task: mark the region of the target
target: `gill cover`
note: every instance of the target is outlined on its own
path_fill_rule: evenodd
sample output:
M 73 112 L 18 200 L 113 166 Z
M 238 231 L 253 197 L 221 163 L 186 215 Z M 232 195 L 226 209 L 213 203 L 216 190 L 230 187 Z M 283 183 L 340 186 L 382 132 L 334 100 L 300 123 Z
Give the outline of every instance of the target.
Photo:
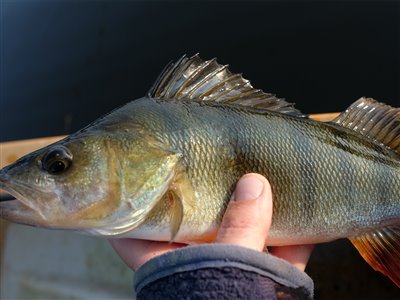
M 153 148 L 143 147 L 131 153 L 126 153 L 125 159 L 117 159 L 118 153 L 113 152 L 111 145 L 110 147 L 109 164 L 111 173 L 109 177 L 115 179 L 109 181 L 110 199 L 118 199 L 119 203 L 119 207 L 115 209 L 113 214 L 107 218 L 106 222 L 107 226 L 98 227 L 86 230 L 87 232 L 106 236 L 114 236 L 122 234 L 132 230 L 145 221 L 149 214 L 166 193 L 176 173 L 176 166 L 181 155 L 174 153 L 167 153 L 159 148 Z M 90 208 L 90 214 L 96 213 L 96 209 Z M 99 207 L 100 216 L 101 217 L 101 207 Z

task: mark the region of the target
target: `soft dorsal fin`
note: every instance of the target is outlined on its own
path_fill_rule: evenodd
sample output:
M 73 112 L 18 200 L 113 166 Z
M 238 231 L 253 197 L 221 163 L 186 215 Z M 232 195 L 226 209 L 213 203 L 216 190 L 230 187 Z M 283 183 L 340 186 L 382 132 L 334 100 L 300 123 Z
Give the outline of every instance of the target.
M 343 112 L 333 121 L 341 126 L 351 129 L 379 142 L 384 144 L 396 152 L 400 154 L 400 108 L 394 108 L 388 105 L 379 102 L 371 98 L 366 98 L 362 97 L 351 105 L 347 110 Z
M 171 62 L 159 76 L 149 93 L 149 96 L 156 99 L 182 99 L 189 100 L 218 102 L 228 104 L 237 104 L 254 108 L 275 111 L 301 117 L 306 117 L 300 111 L 294 108 L 294 105 L 276 97 L 272 94 L 266 93 L 261 90 L 253 88 L 249 81 L 243 78 L 241 74 L 234 74 L 229 71 L 227 65 L 222 65 L 218 64 L 215 58 L 207 61 L 202 60 L 197 54 L 188 59 L 185 55 L 175 63 Z

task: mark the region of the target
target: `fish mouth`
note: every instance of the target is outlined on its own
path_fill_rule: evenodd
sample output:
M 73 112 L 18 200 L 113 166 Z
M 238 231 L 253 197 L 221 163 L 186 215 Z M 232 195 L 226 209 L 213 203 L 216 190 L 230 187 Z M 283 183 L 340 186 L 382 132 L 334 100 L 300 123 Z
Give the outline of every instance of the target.
M 8 193 L 5 189 L 5 185 L 7 181 L 4 174 L 1 174 L 2 172 L 0 174 L 0 202 L 2 202 L 16 200 L 16 198 L 12 195 Z
M 78 220 L 71 218 L 65 218 L 65 215 L 59 213 L 59 211 L 54 202 L 58 199 L 56 195 L 50 191 L 30 186 L 26 183 L 16 180 L 0 169 L 0 219 L 4 219 L 16 223 L 38 227 L 57 229 L 71 229 L 75 230 L 80 229 L 86 229 L 85 225 L 80 225 Z
M 32 207 L 33 203 L 27 200 L 27 198 L 20 192 L 17 190 L 24 190 L 23 186 L 15 183 L 10 180 L 8 175 L 3 172 L 0 172 L 0 217 L 13 222 L 36 226 L 37 225 L 43 222 L 43 217 L 40 213 L 35 207 Z M 30 188 L 25 190 L 31 190 Z
M 29 206 L 27 200 L 19 190 L 32 190 L 24 185 L 15 182 L 11 182 L 8 175 L 1 172 L 0 175 L 0 196 L 1 202 L 18 200 L 24 203 L 25 205 Z
M 5 219 L 12 222 L 18 223 L 35 226 L 41 223 L 42 218 L 38 213 L 22 203 L 16 199 L 11 195 L 2 191 L 1 190 L 0 207 L 0 219 Z
M 5 190 L 0 190 L 0 202 L 12 201 L 16 200 L 16 198 L 10 194 L 4 191 Z

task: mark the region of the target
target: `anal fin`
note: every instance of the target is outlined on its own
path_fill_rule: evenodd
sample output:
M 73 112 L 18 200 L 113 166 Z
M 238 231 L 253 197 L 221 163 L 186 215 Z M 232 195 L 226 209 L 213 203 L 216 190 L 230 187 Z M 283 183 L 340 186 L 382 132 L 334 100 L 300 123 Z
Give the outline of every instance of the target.
M 375 270 L 380 272 L 387 276 L 400 288 L 400 225 L 391 227 L 386 227 L 374 232 L 367 233 L 350 239 L 353 244 L 362 256 Z

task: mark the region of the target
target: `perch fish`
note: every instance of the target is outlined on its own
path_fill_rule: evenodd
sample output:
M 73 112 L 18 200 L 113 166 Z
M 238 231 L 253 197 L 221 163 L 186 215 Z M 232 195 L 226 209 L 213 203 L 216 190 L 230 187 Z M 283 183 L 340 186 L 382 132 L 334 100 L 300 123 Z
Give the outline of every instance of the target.
M 50 228 L 68 229 L 106 237 L 128 237 L 153 240 L 195 243 L 212 241 L 237 180 L 247 172 L 261 173 L 270 180 L 274 197 L 274 211 L 272 225 L 267 244 L 272 246 L 327 242 L 341 238 L 349 238 L 364 258 L 372 267 L 388 276 L 400 287 L 400 110 L 368 98 L 360 98 L 332 122 L 324 123 L 312 120 L 284 100 L 255 88 L 239 74 L 234 74 L 214 59 L 205 61 L 197 55 L 189 58 L 185 56 L 165 68 L 146 97 L 135 100 L 97 120 L 85 128 L 60 141 L 27 155 L 0 171 L 0 187 L 17 199 L 0 203 L 0 216 L 14 222 Z

